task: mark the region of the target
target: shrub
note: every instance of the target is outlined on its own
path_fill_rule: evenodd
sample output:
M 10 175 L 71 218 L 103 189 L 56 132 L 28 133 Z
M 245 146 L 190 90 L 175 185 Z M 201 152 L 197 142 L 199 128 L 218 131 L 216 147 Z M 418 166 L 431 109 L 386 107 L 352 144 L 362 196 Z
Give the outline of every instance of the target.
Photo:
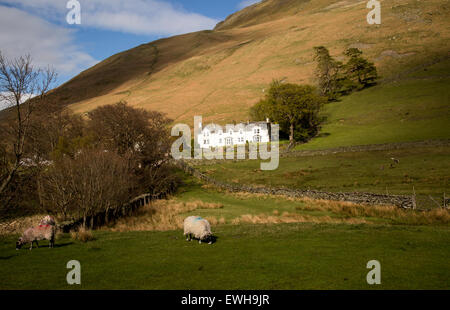
M 85 243 L 91 241 L 95 240 L 95 238 L 91 230 L 88 230 L 84 228 L 80 228 L 80 229 L 76 231 L 72 231 L 70 234 L 72 239 L 75 240 Z

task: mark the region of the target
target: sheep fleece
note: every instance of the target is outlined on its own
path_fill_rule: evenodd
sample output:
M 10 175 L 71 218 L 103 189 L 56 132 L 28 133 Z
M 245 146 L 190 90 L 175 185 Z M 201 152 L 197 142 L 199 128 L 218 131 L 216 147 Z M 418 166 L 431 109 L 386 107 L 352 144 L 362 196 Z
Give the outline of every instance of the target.
M 29 228 L 23 233 L 22 237 L 22 241 L 25 245 L 25 243 L 29 243 L 34 241 L 47 240 L 53 240 L 55 236 L 56 230 L 54 226 L 50 225 L 42 226 L 43 225 Z
M 187 217 L 184 221 L 184 235 L 191 234 L 193 234 L 195 238 L 202 239 L 204 239 L 206 236 L 211 235 L 211 230 L 210 223 L 205 219 L 201 218 L 197 216 L 189 216 L 191 217 Z

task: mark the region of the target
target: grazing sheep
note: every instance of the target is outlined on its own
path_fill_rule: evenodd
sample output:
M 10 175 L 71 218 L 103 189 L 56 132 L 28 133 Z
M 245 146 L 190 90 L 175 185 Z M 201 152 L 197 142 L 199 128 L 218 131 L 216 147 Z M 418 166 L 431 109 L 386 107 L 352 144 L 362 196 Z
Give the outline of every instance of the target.
M 210 224 L 207 220 L 202 218 L 198 216 L 188 216 L 184 221 L 184 234 L 187 238 L 186 241 L 191 241 L 192 237 L 199 239 L 199 243 L 203 241 L 207 242 L 212 245 L 212 239 L 213 237 L 211 231 Z
M 39 226 L 28 228 L 19 239 L 16 243 L 16 250 L 19 250 L 24 244 L 31 243 L 30 249 L 31 251 L 33 246 L 33 242 L 36 242 L 37 247 L 39 248 L 38 241 L 43 240 L 48 240 L 50 241 L 49 245 L 50 249 L 54 247 L 54 243 L 56 231 L 55 225 L 39 225 Z
M 401 162 L 399 160 L 395 158 L 391 158 L 391 159 L 395 164 L 399 164 Z

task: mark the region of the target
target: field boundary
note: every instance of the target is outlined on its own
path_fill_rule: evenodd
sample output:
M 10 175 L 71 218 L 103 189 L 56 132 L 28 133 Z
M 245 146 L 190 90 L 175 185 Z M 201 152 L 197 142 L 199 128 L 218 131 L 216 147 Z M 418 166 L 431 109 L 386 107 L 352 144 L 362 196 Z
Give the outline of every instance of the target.
M 220 181 L 217 180 L 206 175 L 182 160 L 178 160 L 174 163 L 185 172 L 206 183 L 227 191 L 234 192 L 245 192 L 259 194 L 282 195 L 282 196 L 299 198 L 304 197 L 320 200 L 343 201 L 368 205 L 385 205 L 396 206 L 405 209 L 415 209 L 415 196 L 377 194 L 373 193 L 357 192 L 348 193 L 344 192 L 330 192 L 311 190 L 281 188 L 259 187 L 243 185 L 236 185 Z
M 113 221 L 119 218 L 131 215 L 133 212 L 155 200 L 160 199 L 167 197 L 167 194 L 157 195 L 146 193 L 148 194 L 143 194 L 132 199 L 127 203 L 119 207 L 112 209 L 108 210 L 108 218 Z M 80 218 L 80 219 L 69 221 L 63 222 L 57 225 L 59 230 L 64 233 L 67 233 L 73 230 L 82 225 L 84 219 Z M 91 228 L 99 227 L 105 224 L 105 218 L 106 212 L 101 212 L 87 217 L 86 220 L 87 223 L 91 223 Z
M 445 139 L 443 140 L 429 140 L 413 142 L 388 143 L 382 144 L 356 145 L 358 146 L 347 146 L 327 149 L 317 150 L 303 150 L 284 152 L 280 152 L 281 157 L 296 157 L 317 156 L 334 154 L 352 152 L 379 151 L 385 151 L 403 149 L 415 147 L 429 147 L 446 146 L 450 146 L 450 139 Z

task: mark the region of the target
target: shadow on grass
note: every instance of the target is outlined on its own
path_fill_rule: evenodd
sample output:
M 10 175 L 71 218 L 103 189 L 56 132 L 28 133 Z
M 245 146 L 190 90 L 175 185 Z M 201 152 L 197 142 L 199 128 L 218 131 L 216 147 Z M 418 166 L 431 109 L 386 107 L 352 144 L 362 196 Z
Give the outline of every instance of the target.
M 64 243 L 56 243 L 54 244 L 54 248 L 59 248 L 67 246 L 74 244 L 74 242 L 68 242 Z M 49 245 L 47 244 L 41 245 L 40 243 L 39 247 L 38 247 L 34 245 L 32 250 L 42 249 L 49 248 Z M 23 247 L 19 250 L 25 250 L 23 249 L 29 250 L 29 242 L 28 245 L 22 246 Z
M 10 255 L 8 256 L 0 256 L 0 260 L 7 260 L 11 258 L 17 256 L 15 255 Z
M 215 236 L 211 236 L 209 240 L 207 241 L 202 241 L 202 244 L 209 244 L 207 243 L 211 242 L 211 244 L 215 244 L 219 238 L 220 237 Z M 190 240 L 193 241 L 197 241 L 198 243 L 199 239 L 198 238 L 194 238 L 194 237 Z
M 54 248 L 58 248 L 68 246 L 74 244 L 74 242 L 68 242 L 64 243 L 56 243 L 54 244 Z

